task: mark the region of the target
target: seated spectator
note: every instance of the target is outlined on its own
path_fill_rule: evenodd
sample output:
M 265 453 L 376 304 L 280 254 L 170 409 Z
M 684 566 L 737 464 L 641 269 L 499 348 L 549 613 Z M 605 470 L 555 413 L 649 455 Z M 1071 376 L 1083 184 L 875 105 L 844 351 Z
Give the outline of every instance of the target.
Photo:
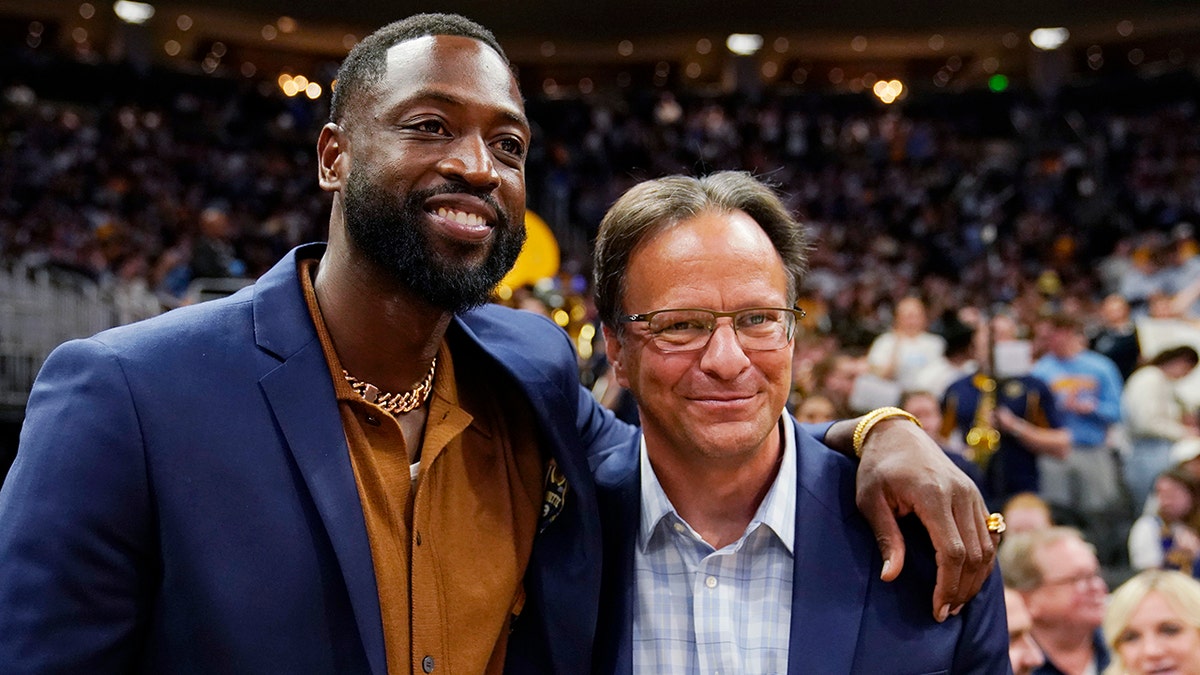
M 1032 621 L 1028 610 L 1021 595 L 1016 591 L 1007 587 L 1004 590 L 1009 638 L 1009 656 L 1014 675 L 1030 675 L 1046 662 L 1041 649 L 1031 635 Z
M 1103 621 L 1103 632 L 1113 661 L 1103 675 L 1144 675 L 1168 673 L 1200 673 L 1200 582 L 1184 574 L 1174 571 L 1148 570 L 1133 577 L 1114 591 Z
M 895 381 L 905 390 L 918 388 L 923 373 L 926 369 L 939 366 L 944 359 L 945 339 L 927 331 L 928 322 L 924 303 L 918 297 L 907 297 L 897 302 L 892 329 L 876 338 L 869 350 L 867 360 L 871 372 L 880 377 Z
M 804 398 L 795 409 L 795 416 L 800 422 L 814 424 L 831 421 L 839 419 L 835 406 L 828 396 L 819 393 L 813 393 Z
M 1188 437 L 1174 444 L 1171 449 L 1169 459 L 1171 466 L 1181 467 L 1191 475 L 1196 482 L 1200 485 L 1200 438 Z
M 193 279 L 239 277 L 244 276 L 245 264 L 236 257 L 234 242 L 237 236 L 237 232 L 226 209 L 218 206 L 209 206 L 202 211 L 199 218 L 199 234 L 193 246 L 191 262 L 191 275 Z
M 860 357 L 844 352 L 837 352 L 820 360 L 813 366 L 812 377 L 815 391 L 819 391 L 833 403 L 840 419 L 851 416 L 852 411 L 849 405 L 849 401 L 856 380 L 866 367 L 864 360 Z
M 1006 531 L 1010 536 L 1017 533 L 1045 529 L 1054 525 L 1050 508 L 1037 494 L 1030 492 L 1023 492 L 1015 495 L 1008 499 L 1001 511 L 1007 526 Z
M 1046 663 L 1033 673 L 1062 673 L 1072 675 L 1101 672 L 1109 664 L 1109 652 L 1100 630 L 1106 604 L 1107 586 L 1100 572 L 1100 565 L 1093 546 L 1084 540 L 1082 534 L 1075 528 L 1057 526 L 1010 536 L 1001 544 L 998 557 L 1005 585 L 1017 591 L 1027 605 L 1032 621 L 1032 635 L 1045 653 Z
M 1170 451 L 1173 444 L 1187 437 L 1197 437 L 1197 430 L 1184 422 L 1184 407 L 1176 394 L 1176 383 L 1190 373 L 1200 360 L 1196 350 L 1189 346 L 1178 346 L 1161 351 L 1145 365 L 1134 372 L 1127 381 L 1121 397 L 1122 414 L 1131 444 L 1131 451 L 1124 464 L 1124 478 L 1135 505 L 1144 504 L 1156 477 L 1170 465 Z
M 1133 568 L 1138 570 L 1162 568 L 1179 570 L 1193 575 L 1200 570 L 1200 537 L 1195 528 L 1197 521 L 1198 492 L 1195 480 L 1183 469 L 1177 467 L 1162 473 L 1155 481 L 1154 488 L 1157 504 L 1156 512 L 1141 515 L 1130 530 L 1128 541 L 1130 561 Z

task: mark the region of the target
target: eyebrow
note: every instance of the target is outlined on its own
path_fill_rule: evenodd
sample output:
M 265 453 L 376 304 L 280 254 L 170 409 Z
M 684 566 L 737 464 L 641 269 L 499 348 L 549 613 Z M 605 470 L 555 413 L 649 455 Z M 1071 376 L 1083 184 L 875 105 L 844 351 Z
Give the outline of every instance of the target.
M 422 89 L 417 91 L 410 97 L 409 101 L 428 100 L 437 101 L 457 107 L 468 107 L 472 105 L 460 98 L 436 89 Z M 530 126 L 528 119 L 524 115 L 505 108 L 492 108 L 503 118 L 528 130 Z

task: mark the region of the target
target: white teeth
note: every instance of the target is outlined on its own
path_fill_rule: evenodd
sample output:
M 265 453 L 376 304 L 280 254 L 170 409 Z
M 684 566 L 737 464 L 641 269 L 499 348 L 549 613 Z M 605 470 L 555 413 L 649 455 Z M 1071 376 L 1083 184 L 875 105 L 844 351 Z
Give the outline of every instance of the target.
M 472 227 L 476 227 L 484 224 L 484 219 L 475 214 L 458 211 L 452 211 L 444 207 L 439 207 L 436 214 L 440 217 L 446 218 L 455 222 Z

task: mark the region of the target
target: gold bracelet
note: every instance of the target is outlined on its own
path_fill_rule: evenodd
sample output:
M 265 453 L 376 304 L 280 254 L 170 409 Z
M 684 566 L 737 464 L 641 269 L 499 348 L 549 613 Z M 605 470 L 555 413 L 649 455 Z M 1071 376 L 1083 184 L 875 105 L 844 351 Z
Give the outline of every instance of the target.
M 869 432 L 877 423 L 885 419 L 898 417 L 906 419 L 921 427 L 921 422 L 910 413 L 898 407 L 890 406 L 873 410 L 865 415 L 857 424 L 852 437 L 852 444 L 856 457 L 862 458 L 862 447 Z

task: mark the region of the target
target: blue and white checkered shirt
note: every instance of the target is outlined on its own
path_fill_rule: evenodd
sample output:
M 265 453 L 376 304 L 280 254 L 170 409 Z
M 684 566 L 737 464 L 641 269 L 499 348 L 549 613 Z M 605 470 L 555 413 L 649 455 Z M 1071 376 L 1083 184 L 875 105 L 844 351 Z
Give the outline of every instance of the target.
M 641 452 L 641 519 L 635 551 L 635 604 L 633 620 L 633 672 L 684 674 L 786 673 L 791 613 L 796 492 L 796 452 L 793 426 L 785 415 L 780 423 L 783 430 L 783 455 L 778 475 L 740 539 L 718 551 L 707 543 L 678 515 L 663 490 L 649 462 L 643 437 Z

